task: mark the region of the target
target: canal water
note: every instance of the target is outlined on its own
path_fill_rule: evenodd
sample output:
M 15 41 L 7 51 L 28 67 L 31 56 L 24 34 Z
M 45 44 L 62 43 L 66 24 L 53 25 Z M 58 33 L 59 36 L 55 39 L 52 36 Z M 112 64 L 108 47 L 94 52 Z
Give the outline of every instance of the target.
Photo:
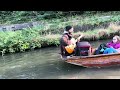
M 60 51 L 58 47 L 48 47 L 50 48 L 45 48 L 32 51 L 23 53 L 9 54 L 2 57 L 1 55 L 0 58 L 0 79 L 107 79 L 112 79 L 112 78 L 116 79 L 120 78 L 120 68 L 119 66 L 100 68 L 86 68 L 78 66 L 73 65 L 66 63 L 60 59 L 60 55 L 58 54 Z M 92 47 L 96 47 L 100 44 L 104 42 L 105 43 L 111 41 L 109 40 L 105 41 L 89 42 L 94 46 Z

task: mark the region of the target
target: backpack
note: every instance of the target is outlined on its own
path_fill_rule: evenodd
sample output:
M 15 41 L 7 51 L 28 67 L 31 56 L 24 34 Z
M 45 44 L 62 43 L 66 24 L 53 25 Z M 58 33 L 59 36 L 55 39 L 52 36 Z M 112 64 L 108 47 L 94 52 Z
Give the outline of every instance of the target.
M 91 46 L 89 42 L 84 42 L 86 41 L 82 42 L 78 42 L 76 48 L 75 52 L 75 56 L 88 56 L 89 52 L 88 54 L 89 49 Z
M 100 44 L 100 45 L 96 51 L 95 50 L 95 55 L 99 54 L 103 54 L 104 51 L 107 47 L 107 45 L 103 43 L 104 44 Z

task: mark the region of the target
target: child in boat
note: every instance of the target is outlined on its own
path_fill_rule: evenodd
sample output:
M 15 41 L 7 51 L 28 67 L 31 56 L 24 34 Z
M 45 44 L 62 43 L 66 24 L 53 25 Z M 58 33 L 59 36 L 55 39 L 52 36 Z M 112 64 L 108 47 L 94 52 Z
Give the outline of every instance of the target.
M 107 42 L 107 47 L 109 48 L 105 49 L 105 50 L 103 54 L 118 53 L 120 53 L 120 37 L 116 35 L 117 36 L 114 36 L 112 41 L 108 43 Z
M 74 52 L 74 50 L 76 46 L 76 42 L 79 42 L 83 35 L 79 36 L 78 39 L 74 40 L 76 39 L 74 39 L 72 34 L 74 30 L 72 26 L 66 26 L 65 29 L 64 33 L 61 39 L 60 40 L 60 45 L 61 53 L 62 57 L 67 56 L 69 56 L 73 54 Z

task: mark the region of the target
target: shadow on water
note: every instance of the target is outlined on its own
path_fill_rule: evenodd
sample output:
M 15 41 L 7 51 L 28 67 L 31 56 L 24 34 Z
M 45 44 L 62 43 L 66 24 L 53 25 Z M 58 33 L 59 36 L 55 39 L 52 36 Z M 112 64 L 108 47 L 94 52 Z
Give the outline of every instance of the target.
M 66 63 L 60 59 L 60 55 L 58 54 L 59 52 L 59 48 L 55 47 L 51 47 L 53 48 L 44 48 L 42 49 L 29 52 L 13 54 L 11 55 L 7 55 L 3 57 L 0 57 L 0 78 L 3 79 L 15 79 L 13 78 L 20 79 L 84 79 L 109 78 L 120 78 L 120 67 L 118 66 L 111 67 L 97 68 L 86 68 L 78 66 L 73 65 Z M 95 47 L 102 43 L 103 43 L 103 41 L 99 41 L 97 42 L 91 42 L 91 44 Z M 109 41 L 104 41 L 107 42 Z

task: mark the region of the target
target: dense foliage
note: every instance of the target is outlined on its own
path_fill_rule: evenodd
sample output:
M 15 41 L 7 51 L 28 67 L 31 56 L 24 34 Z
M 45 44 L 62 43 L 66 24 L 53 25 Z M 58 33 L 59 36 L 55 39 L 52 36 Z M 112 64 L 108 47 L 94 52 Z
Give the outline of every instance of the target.
M 97 12 L 101 13 L 104 11 L 99 12 L 101 11 L 90 11 L 92 12 L 84 11 L 0 11 L 0 22 L 1 24 L 8 23 L 6 24 L 16 23 L 20 23 L 32 21 L 37 21 L 45 19 L 60 18 L 68 16 L 76 15 L 80 15 L 85 13 L 89 14 L 87 13 L 92 14 L 97 13 Z
M 10 31 L 3 32 L 2 30 L 0 33 L 0 51 L 3 56 L 6 53 L 23 52 L 27 50 L 32 50 L 36 48 L 40 48 L 42 47 L 54 45 L 58 46 L 60 44 L 59 39 L 61 35 L 57 34 L 53 35 L 51 35 L 51 31 L 55 31 L 55 33 L 61 32 L 61 27 L 62 29 L 67 25 L 74 25 L 72 26 L 88 24 L 95 25 L 100 25 L 101 23 L 110 22 L 119 22 L 120 20 L 120 12 L 114 11 L 115 12 L 94 11 L 90 12 L 90 11 L 67 11 L 66 12 L 60 11 L 0 11 L 0 20 L 1 24 L 7 24 L 20 23 L 32 21 L 39 21 L 39 20 L 44 23 L 39 26 L 35 27 L 17 31 L 14 32 Z M 81 32 L 86 36 L 82 39 L 89 40 L 96 40 L 108 38 L 115 34 L 120 34 L 120 27 L 118 26 L 116 26 L 112 25 L 114 26 L 107 28 L 109 29 L 97 30 L 89 30 L 86 32 Z M 44 35 L 43 33 L 44 31 Z

